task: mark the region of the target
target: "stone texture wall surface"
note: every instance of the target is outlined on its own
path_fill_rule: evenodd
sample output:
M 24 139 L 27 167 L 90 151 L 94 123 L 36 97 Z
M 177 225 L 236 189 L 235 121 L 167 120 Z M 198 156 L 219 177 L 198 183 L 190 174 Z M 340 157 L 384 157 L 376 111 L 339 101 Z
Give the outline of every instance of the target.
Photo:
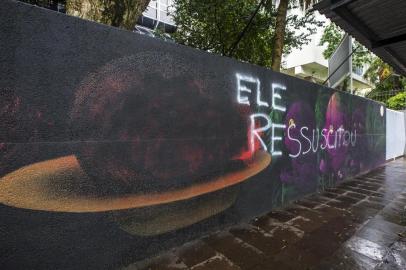
M 310 193 L 332 187 L 350 177 L 369 171 L 385 162 L 385 108 L 378 103 L 262 68 L 171 43 L 57 13 L 17 2 L 6 0 L 0 6 L 0 239 L 0 269 L 113 269 L 232 224 L 248 220 Z

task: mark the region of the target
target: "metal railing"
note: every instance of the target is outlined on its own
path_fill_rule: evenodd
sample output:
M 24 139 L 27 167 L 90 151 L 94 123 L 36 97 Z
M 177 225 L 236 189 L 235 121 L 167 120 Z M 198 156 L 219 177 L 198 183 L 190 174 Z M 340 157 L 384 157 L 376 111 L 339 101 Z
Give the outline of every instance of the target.
M 368 98 L 379 102 L 386 103 L 388 99 L 402 92 L 405 92 L 405 89 L 391 89 L 393 90 L 381 91 L 372 91 L 365 96 Z M 405 110 L 406 108 L 406 103 L 405 103 L 402 109 Z

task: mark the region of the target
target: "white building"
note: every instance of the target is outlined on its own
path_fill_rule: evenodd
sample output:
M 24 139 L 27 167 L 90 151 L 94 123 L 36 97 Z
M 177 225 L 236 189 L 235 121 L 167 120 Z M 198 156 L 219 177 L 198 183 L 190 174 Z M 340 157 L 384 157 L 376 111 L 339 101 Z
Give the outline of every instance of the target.
M 140 17 L 137 23 L 139 27 L 135 28 L 141 32 L 146 31 L 152 34 L 149 29 L 155 29 L 159 27 L 166 32 L 174 32 L 176 29 L 175 24 L 171 15 L 170 14 L 172 10 L 173 0 L 151 0 L 147 8 Z M 143 34 L 148 34 L 147 32 Z
M 319 83 L 323 83 L 328 77 L 328 61 L 324 58 L 323 53 L 325 46 L 319 46 L 320 41 L 325 27 L 318 27 L 317 32 L 311 36 L 311 41 L 300 49 L 295 49 L 289 54 L 283 56 L 283 68 L 282 72 L 311 81 Z M 371 83 L 363 78 L 363 74 L 367 68 L 366 66 L 362 68 L 354 67 L 352 76 L 353 78 L 353 87 L 357 95 L 364 95 L 371 90 Z M 315 13 L 316 18 L 321 21 L 325 21 L 325 25 L 331 22 L 323 16 L 316 12 Z

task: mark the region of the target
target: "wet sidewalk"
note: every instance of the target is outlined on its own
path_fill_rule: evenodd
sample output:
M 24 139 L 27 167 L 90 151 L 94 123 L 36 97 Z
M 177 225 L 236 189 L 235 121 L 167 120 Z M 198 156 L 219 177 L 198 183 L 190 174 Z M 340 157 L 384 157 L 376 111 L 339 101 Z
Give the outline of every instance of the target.
M 343 183 L 339 187 L 328 189 L 322 193 L 315 194 L 293 203 L 280 210 L 276 210 L 254 220 L 250 223 L 232 227 L 174 249 L 157 257 L 132 264 L 124 269 L 138 270 L 151 269 L 189 269 L 196 270 L 211 269 L 237 270 L 292 269 L 406 269 L 406 212 L 404 208 L 406 204 L 406 159 L 398 159 L 365 175 Z

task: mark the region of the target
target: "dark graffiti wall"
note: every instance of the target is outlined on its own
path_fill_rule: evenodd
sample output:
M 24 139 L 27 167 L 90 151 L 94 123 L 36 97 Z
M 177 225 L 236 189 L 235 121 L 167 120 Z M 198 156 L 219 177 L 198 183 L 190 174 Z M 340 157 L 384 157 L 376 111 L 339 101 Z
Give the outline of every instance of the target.
M 385 109 L 380 104 L 258 67 L 193 49 L 101 25 L 11 1 L 3 1 L 0 7 L 0 223 L 0 269 L 116 269 L 160 251 L 233 223 L 245 221 L 306 194 L 333 186 L 349 177 L 365 172 L 385 162 Z

